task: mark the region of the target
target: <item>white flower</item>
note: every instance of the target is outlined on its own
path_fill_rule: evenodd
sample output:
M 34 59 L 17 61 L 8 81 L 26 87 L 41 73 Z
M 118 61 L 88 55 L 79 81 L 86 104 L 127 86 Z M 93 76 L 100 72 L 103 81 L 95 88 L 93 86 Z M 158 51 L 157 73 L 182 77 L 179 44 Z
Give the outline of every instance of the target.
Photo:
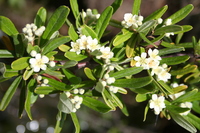
M 37 76 L 37 80 L 40 81 L 42 80 L 42 76 L 38 75 L 40 76 Z
M 100 48 L 100 45 L 98 45 L 98 40 L 95 38 L 96 39 L 88 38 L 87 43 L 87 47 L 86 45 L 87 49 L 88 49 L 92 51 L 96 50 Z
M 80 54 L 81 50 L 80 48 L 80 44 L 76 41 L 77 42 L 71 42 L 71 46 L 73 48 L 69 50 L 72 52 L 77 52 L 75 53 Z
M 114 77 L 110 77 L 106 79 L 107 84 L 111 84 L 115 82 L 115 78 Z
M 135 63 L 136 67 L 140 67 L 141 65 L 144 69 L 148 69 L 147 62 L 147 57 L 146 59 L 147 55 L 144 51 L 141 55 L 141 57 L 139 56 L 134 57 L 135 62 L 136 60 L 136 65 Z
M 182 103 L 181 102 L 180 107 L 184 108 L 188 108 L 191 109 L 193 105 L 192 104 L 191 102 L 184 102 L 186 103 Z M 189 109 L 188 111 L 186 111 L 182 113 L 179 114 L 181 115 L 186 115 L 191 112 L 190 111 Z
M 154 113 L 157 115 L 161 113 L 159 112 L 163 111 L 161 110 L 166 107 L 164 102 L 165 98 L 166 97 L 160 96 L 158 97 L 155 93 L 154 95 L 153 93 L 152 98 L 150 101 L 150 108 L 153 109 L 154 109 Z
M 35 50 L 32 50 L 30 54 L 32 57 L 35 57 L 37 53 Z
M 79 90 L 78 89 L 74 89 L 73 92 L 74 94 L 78 94 Z
M 124 13 L 124 20 L 120 23 L 124 26 L 126 27 L 124 28 L 128 28 L 131 27 L 135 29 L 135 28 L 139 28 L 137 27 L 142 25 L 143 17 L 143 16 L 134 15 L 130 13 L 126 13 L 125 15 Z
M 170 80 L 171 78 L 171 74 L 169 73 L 165 70 L 161 71 L 160 73 L 158 73 L 157 77 L 158 75 L 158 80 L 163 80 L 161 81 L 167 82 L 169 78 Z
M 50 61 L 49 64 L 52 68 L 53 67 L 57 64 L 53 61 Z
M 161 60 L 161 57 L 157 54 L 159 54 L 159 51 L 156 49 L 153 50 L 151 49 L 148 50 L 148 55 L 149 55 L 151 59 L 155 60 L 159 60 L 157 61 Z
M 109 59 L 113 57 L 114 54 L 111 50 L 110 52 L 110 47 L 104 47 L 104 46 L 100 48 L 100 52 L 103 54 L 99 56 L 96 56 L 97 59 L 103 58 L 104 59 Z
M 113 66 L 109 66 L 108 69 L 110 71 L 112 71 L 116 68 Z
M 34 72 L 38 72 L 41 70 L 39 69 L 46 70 L 46 66 L 47 68 L 46 63 L 50 62 L 49 61 L 49 58 L 47 56 L 43 55 L 43 56 L 40 54 L 36 54 L 35 58 L 32 58 L 29 60 L 30 66 L 33 70 Z
M 64 93 L 67 95 L 65 96 L 70 97 L 71 93 L 68 91 Z
M 86 49 L 88 44 L 88 40 L 92 39 L 91 36 L 86 37 L 85 35 L 82 35 L 80 39 L 77 40 L 77 43 L 79 43 L 81 51 L 82 49 Z
M 162 18 L 158 18 L 157 20 L 158 24 L 160 24 L 164 21 L 163 20 Z
M 168 33 L 165 33 L 166 38 L 167 37 L 170 37 L 171 34 L 173 37 L 174 33 L 172 32 Z
M 165 22 L 166 27 L 167 26 L 172 24 L 172 19 L 167 19 Z
M 169 95 L 169 97 L 173 100 L 179 97 L 184 94 L 185 94 L 185 91 L 181 91 L 181 92 Z
M 44 84 L 48 84 L 49 80 L 48 79 L 44 79 L 43 82 Z
M 157 68 L 159 66 L 160 62 L 161 61 L 155 60 L 154 60 L 151 58 L 147 58 L 146 60 L 147 68 Z
M 80 95 L 84 94 L 85 90 L 83 89 L 79 89 L 79 94 L 82 94 Z
M 42 26 L 38 29 L 34 31 L 36 32 L 34 32 L 36 36 L 41 36 L 43 33 L 45 29 L 45 26 Z
M 107 72 L 104 76 L 104 79 L 108 79 L 110 77 L 108 73 Z

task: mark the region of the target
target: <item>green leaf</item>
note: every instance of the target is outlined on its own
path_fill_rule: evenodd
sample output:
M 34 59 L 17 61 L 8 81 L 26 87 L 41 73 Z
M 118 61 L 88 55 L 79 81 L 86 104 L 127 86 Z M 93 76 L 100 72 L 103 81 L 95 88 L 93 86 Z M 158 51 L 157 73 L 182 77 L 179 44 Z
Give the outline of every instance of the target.
M 130 58 L 133 56 L 134 52 L 134 48 L 138 40 L 138 35 L 137 34 L 133 34 L 132 36 L 128 41 L 126 45 L 126 55 L 129 59 Z
M 189 110 L 189 108 L 183 108 L 178 106 L 172 105 L 167 105 L 166 103 L 166 109 L 170 111 L 168 112 L 172 112 L 177 114 L 185 112 Z
M 134 0 L 132 12 L 132 14 L 137 15 L 139 14 L 140 10 L 141 0 Z
M 98 40 L 100 40 L 104 32 L 107 27 L 107 25 L 108 25 L 111 18 L 112 16 L 113 10 L 114 9 L 110 6 L 106 8 L 103 12 L 100 17 L 97 21 L 96 25 L 95 32 L 97 35 Z
M 138 102 L 142 102 L 147 100 L 148 98 L 146 94 L 137 94 L 136 97 L 136 101 Z
M 46 20 L 47 14 L 47 12 L 45 8 L 43 7 L 41 7 L 38 11 L 35 17 L 34 22 L 34 23 L 38 28 L 44 25 Z
M 186 6 L 181 9 L 166 19 L 167 20 L 168 19 L 172 19 L 172 24 L 174 24 L 180 21 L 186 17 L 193 9 L 194 8 L 192 4 L 190 4 Z
M 200 123 L 199 125 L 200 121 L 200 118 L 191 113 L 187 114 L 189 115 L 183 116 L 183 118 L 193 125 L 199 130 L 200 130 Z
M 37 86 L 39 87 L 35 88 L 34 92 L 37 94 L 45 94 L 46 95 L 58 92 L 61 92 L 53 87 L 45 86 Z
M 110 93 L 112 97 L 113 102 L 121 109 L 123 109 L 123 104 L 121 100 L 113 93 Z
M 140 33 L 139 33 L 140 37 L 146 42 L 150 45 L 153 45 L 156 47 L 157 47 L 156 44 L 155 46 L 154 43 L 147 39 L 148 38 L 144 35 L 146 34 Z
M 123 43 L 129 39 L 133 34 L 133 33 L 127 30 L 123 30 L 126 31 L 122 33 L 124 34 L 120 34 L 116 35 L 116 36 L 113 42 L 113 46 L 117 46 L 121 44 L 122 43 Z
M 193 110 L 199 114 L 200 114 L 200 101 L 193 101 L 192 103 L 193 107 L 192 105 L 192 110 Z
M 98 112 L 102 113 L 106 113 L 110 111 L 112 109 L 109 107 L 105 104 L 100 101 L 93 98 L 87 97 L 83 97 L 83 104 L 88 107 Z
M 140 26 L 137 31 L 139 32 L 143 32 L 141 33 L 148 31 L 155 26 L 156 22 L 156 20 L 150 20 L 148 21 L 147 21 Z
M 48 43 L 47 43 L 43 49 L 42 53 L 45 55 L 47 53 L 52 51 L 61 45 L 70 41 L 70 37 L 68 36 L 61 36 L 63 37 L 56 38 L 52 40 Z
M 17 35 L 13 35 L 13 40 L 15 48 L 15 53 L 17 57 L 23 57 L 25 50 L 26 47 L 28 43 L 28 41 L 25 37 L 24 34 L 15 34 Z
M 189 65 L 189 66 L 182 68 L 178 70 L 173 70 L 169 73 L 172 73 L 170 74 L 174 76 L 175 75 L 183 75 L 193 72 L 197 69 L 197 66 L 195 65 Z
M 186 50 L 182 47 L 172 47 L 170 48 L 164 48 L 160 50 L 159 49 L 159 54 L 160 56 L 174 53 L 178 53 L 178 52 Z
M 14 63 L 13 61 L 11 65 L 12 69 L 19 70 L 21 70 L 29 66 L 29 62 L 28 62 L 31 57 L 23 57 L 21 58 L 20 58 L 14 61 Z
M 159 63 L 163 64 L 166 63 L 164 64 L 171 65 L 175 65 L 179 64 L 184 63 L 188 60 L 189 60 L 190 56 L 186 55 L 182 56 L 180 56 L 170 57 L 162 58 L 161 62 Z
M 10 102 L 20 83 L 22 78 L 21 76 L 18 76 L 12 83 L 6 92 L 1 101 L 0 105 L 0 109 L 1 111 L 5 110 L 8 105 Z
M 54 32 L 55 32 L 61 28 L 65 21 L 69 13 L 69 8 L 65 6 L 60 6 L 53 14 L 50 18 L 48 23 L 46 27 L 46 29 L 41 37 L 40 46 L 43 47 L 49 39 L 50 39 Z
M 162 16 L 166 11 L 168 8 L 168 7 L 166 4 L 165 6 L 157 10 L 145 18 L 143 22 L 144 22 L 155 19 L 157 20 L 157 19 L 162 17 Z
M 67 114 L 71 113 L 73 110 L 74 106 L 70 99 L 67 97 L 65 93 L 61 93 L 63 94 L 60 94 L 60 98 L 58 99 L 60 99 L 58 105 L 58 107 L 59 111 L 60 111 Z
M 61 45 L 58 47 L 61 51 L 66 52 L 70 50 L 71 48 L 69 46 L 62 44 L 64 45 Z
M 26 69 L 23 75 L 23 79 L 26 80 L 28 80 L 33 73 L 33 69 Z
M 22 81 L 21 86 L 19 88 L 21 89 L 19 99 L 19 106 L 18 117 L 21 118 L 22 118 L 23 114 L 24 108 L 26 97 L 26 81 Z
M 76 20 L 78 18 L 79 14 L 79 9 L 77 0 L 70 0 L 70 6 L 72 10 L 73 14 Z
M 138 73 L 142 71 L 144 69 L 141 67 L 130 67 L 132 68 L 127 68 L 123 70 L 115 72 L 116 73 L 112 73 L 111 72 L 110 77 L 115 77 L 117 80 L 117 78 L 121 78 L 127 76 L 133 75 Z
M 0 30 L 1 30 L 5 33 L 10 36 L 18 34 L 18 32 L 16 28 L 10 19 L 7 18 L 3 16 L 0 16 Z
M 72 120 L 74 124 L 76 130 L 75 133 L 80 133 L 80 125 L 77 117 L 75 113 L 70 113 Z
M 183 116 L 170 112 L 171 117 L 173 118 L 176 123 L 190 132 L 195 133 L 193 132 L 197 132 L 196 128 L 183 118 Z
M 147 104 L 144 111 L 144 117 L 143 121 L 147 120 L 146 119 L 146 116 L 148 112 L 149 108 L 149 105 Z
M 73 60 L 68 60 L 70 61 L 66 61 L 66 62 L 63 66 L 62 68 L 69 68 L 77 65 L 78 62 Z
M 61 79 L 65 76 L 59 71 L 55 71 L 48 68 L 45 70 L 44 71 L 45 73 L 53 77 L 60 79 Z
M 25 103 L 25 109 L 30 120 L 32 120 L 31 107 L 32 105 L 36 100 L 38 96 L 34 93 L 34 90 L 36 86 L 36 80 L 35 79 L 31 79 L 28 84 L 27 87 L 27 95 Z
M 14 58 L 14 56 L 13 52 L 6 50 L 0 50 L 0 58 Z
M 97 38 L 97 35 L 94 30 L 90 27 L 86 25 L 82 25 L 84 26 L 81 26 L 81 33 L 86 36 L 91 36 L 93 39 Z
M 105 88 L 101 82 L 102 81 L 100 81 L 96 83 L 95 90 L 101 93 L 104 89 Z
M 86 55 L 82 55 L 82 54 L 77 55 L 75 52 L 71 52 L 67 51 L 64 56 L 70 60 L 80 61 L 85 59 L 88 57 Z
M 71 40 L 75 42 L 79 37 L 74 28 L 73 25 L 70 25 L 68 32 L 69 36 L 70 36 Z
M 62 113 L 64 112 L 59 111 L 56 118 L 57 118 L 56 125 L 54 131 L 56 133 L 60 133 L 65 122 L 66 116 L 68 114 Z
M 86 67 L 85 66 L 84 71 L 85 73 L 88 78 L 92 80 L 96 80 L 96 79 L 93 74 L 90 68 Z
M 161 35 L 167 33 L 171 33 L 171 32 L 175 33 L 178 32 L 183 31 L 183 28 L 181 26 L 177 25 L 168 25 L 170 26 L 165 26 L 157 29 L 155 30 L 154 35 Z
M 184 26 L 180 26 L 182 27 L 182 31 L 178 32 L 173 33 L 175 34 L 182 33 L 184 32 L 187 32 L 193 29 L 193 27 L 189 25 L 182 25 Z
M 14 70 L 9 67 L 11 66 L 4 66 L 3 70 L 4 68 L 3 72 L 2 70 L 3 76 L 5 78 L 11 78 L 15 76 L 19 75 L 18 70 Z M 4 65 L 5 65 L 5 64 L 4 63 Z
M 113 15 L 121 5 L 123 2 L 123 0 L 116 0 L 112 3 L 111 7 L 112 5 L 113 11 Z
M 114 82 L 116 83 L 111 84 L 114 86 L 126 88 L 128 88 L 132 90 L 137 89 L 135 88 L 140 88 L 147 85 L 152 82 L 152 81 L 151 77 L 143 77 L 141 78 L 126 79 L 119 79 Z

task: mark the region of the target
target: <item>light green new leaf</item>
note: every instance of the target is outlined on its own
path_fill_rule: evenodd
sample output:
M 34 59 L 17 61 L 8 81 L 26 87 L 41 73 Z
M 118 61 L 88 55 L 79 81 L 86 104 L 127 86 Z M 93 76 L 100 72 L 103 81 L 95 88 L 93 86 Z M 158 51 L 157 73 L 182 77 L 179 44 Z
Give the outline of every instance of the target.
M 132 36 L 128 41 L 126 45 L 126 55 L 129 59 L 130 58 L 134 55 L 134 48 L 138 40 L 138 35 L 137 34 L 133 34 Z
M 93 39 L 98 37 L 97 36 L 97 35 L 94 30 L 90 27 L 86 25 L 83 25 L 81 28 L 81 33 L 86 36 L 91 36 Z
M 47 53 L 52 51 L 61 45 L 70 41 L 70 37 L 68 36 L 61 36 L 63 37 L 56 38 L 52 40 L 48 43 L 47 43 L 43 49 L 42 53 L 45 55 Z
M 155 26 L 156 22 L 156 20 L 150 20 L 148 21 L 147 21 L 140 26 L 137 31 L 140 32 L 142 32 L 143 33 L 148 31 Z
M 39 27 L 44 26 L 46 20 L 47 14 L 47 12 L 45 8 L 43 7 L 41 7 L 38 11 L 36 15 L 34 20 L 34 24 L 39 28 Z
M 33 73 L 33 69 L 26 69 L 23 75 L 23 79 L 26 80 L 28 80 Z
M 123 104 L 121 100 L 113 93 L 111 91 L 110 95 L 111 94 L 113 102 L 121 109 L 123 108 Z
M 101 82 L 102 81 L 100 81 L 96 83 L 95 90 L 101 93 L 102 93 L 102 92 L 104 89 L 105 88 Z
M 168 25 L 170 26 L 165 26 L 157 29 L 155 30 L 154 35 L 161 35 L 167 33 L 169 33 L 174 32 L 172 33 L 182 32 L 183 30 L 183 28 L 181 26 L 177 25 Z
M 140 88 L 147 85 L 152 82 L 152 78 L 150 77 L 144 77 L 140 78 L 126 79 L 118 79 L 115 81 L 116 82 L 111 85 L 124 88 L 128 88 L 134 91 L 134 89 L 139 88 Z
M 68 32 L 69 36 L 70 36 L 71 40 L 75 42 L 78 38 L 79 37 L 74 28 L 73 25 L 70 25 Z
M 123 70 L 115 72 L 116 73 L 112 73 L 111 72 L 110 77 L 115 77 L 117 80 L 117 78 L 121 78 L 127 76 L 133 75 L 138 73 L 142 71 L 144 69 L 141 67 L 130 67 L 132 68 L 127 68 Z
M 5 33 L 10 36 L 18 34 L 18 32 L 16 28 L 12 22 L 11 20 L 6 17 L 2 16 L 0 16 L 0 30 L 1 30 Z
M 100 17 L 97 21 L 96 25 L 95 32 L 97 35 L 98 40 L 100 40 L 104 32 L 107 27 L 107 25 L 108 25 L 111 18 L 112 16 L 113 10 L 114 9 L 110 6 L 106 8 L 103 12 Z
M 144 22 L 155 19 L 156 21 L 159 17 L 160 19 L 164 13 L 165 13 L 168 8 L 168 7 L 166 4 L 165 6 L 157 10 L 145 18 L 143 22 Z
M 180 56 L 170 57 L 162 58 L 161 62 L 159 63 L 163 64 L 166 63 L 164 64 L 171 65 L 175 65 L 179 64 L 184 63 L 188 60 L 189 60 L 190 56 L 186 55 L 182 56 Z
M 174 121 L 179 125 L 190 132 L 193 133 L 197 132 L 196 128 L 190 123 L 183 118 L 183 116 L 170 112 L 170 114 Z
M 113 15 L 121 5 L 123 2 L 123 0 L 115 0 L 112 4 L 111 6 L 113 7 Z
M 75 52 L 71 52 L 67 51 L 64 56 L 70 60 L 80 61 L 85 59 L 88 57 L 85 55 L 80 55 L 82 54 L 77 55 Z
M 34 92 L 34 90 L 36 86 L 36 80 L 35 79 L 31 79 L 28 84 L 27 87 L 27 94 L 25 104 L 25 109 L 30 120 L 32 120 L 31 107 L 31 106 L 36 100 L 38 96 L 38 94 L 37 96 Z
M 76 113 L 70 113 L 72 120 L 74 124 L 76 131 L 75 129 L 75 133 L 80 133 L 80 125 L 78 119 L 76 115 Z
M 181 9 L 166 19 L 167 20 L 168 19 L 172 19 L 172 24 L 174 24 L 180 21 L 186 17 L 193 9 L 194 8 L 192 4 L 190 4 L 186 6 Z
M 116 36 L 113 42 L 113 46 L 117 46 L 121 44 L 122 43 L 123 43 L 129 39 L 133 34 L 134 33 L 127 30 L 124 30 L 126 31 L 122 33 L 124 34 L 120 34 L 116 35 Z
M 5 66 L 5 64 L 4 63 L 0 63 L 1 65 L 0 71 L 3 75 L 4 78 L 11 78 L 15 76 L 19 75 L 18 70 L 11 69 L 11 67 L 9 66 Z
M 147 100 L 148 98 L 146 94 L 137 94 L 136 97 L 136 101 L 138 102 L 142 102 Z
M 58 107 L 59 111 L 60 111 L 67 114 L 71 113 L 73 110 L 74 106 L 70 99 L 69 99 L 65 93 L 61 93 L 63 94 L 60 94 L 60 98 L 58 99 L 60 99 L 58 105 Z
M 195 115 L 191 113 L 187 114 L 189 115 L 183 116 L 183 118 L 193 125 L 199 130 L 200 130 L 200 118 Z
M 146 119 L 147 114 L 149 109 L 149 105 L 147 104 L 144 111 L 144 116 L 143 121 L 147 120 Z
M 132 14 L 137 15 L 139 14 L 140 10 L 141 0 L 134 0 L 132 12 Z
M 20 83 L 22 78 L 22 76 L 18 76 L 12 83 L 6 92 L 1 101 L 0 105 L 0 109 L 1 111 L 5 110 L 8 105 L 10 102 Z
M 164 48 L 160 50 L 159 49 L 159 54 L 160 56 L 174 53 L 177 53 L 185 50 L 184 47 L 172 47 L 168 48 Z
M 13 52 L 6 50 L 0 50 L 0 58 L 14 58 L 14 56 Z
M 13 61 L 11 65 L 12 69 L 19 70 L 21 70 L 29 66 L 29 62 L 28 62 L 31 57 L 23 57 L 21 58 L 20 58 L 14 61 L 14 63 Z
M 50 18 L 48 23 L 46 27 L 46 29 L 41 37 L 41 40 L 39 45 L 42 47 L 44 47 L 47 41 L 51 38 L 52 34 L 60 29 L 66 20 L 67 17 L 69 13 L 69 8 L 65 6 L 60 6 L 53 14 Z
M 86 67 L 85 66 L 84 71 L 85 73 L 88 78 L 92 80 L 96 80 L 96 79 L 93 74 L 90 68 Z
M 90 97 L 83 97 L 83 104 L 88 107 L 98 112 L 102 113 L 106 113 L 110 111 L 112 109 L 105 104 L 103 103 L 102 102 Z

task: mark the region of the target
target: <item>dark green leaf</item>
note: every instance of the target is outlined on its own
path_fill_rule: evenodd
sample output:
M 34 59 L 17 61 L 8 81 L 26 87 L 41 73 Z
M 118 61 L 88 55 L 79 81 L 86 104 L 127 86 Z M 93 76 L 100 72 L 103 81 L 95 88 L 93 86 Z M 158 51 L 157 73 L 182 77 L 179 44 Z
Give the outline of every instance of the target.
M 189 108 L 182 108 L 178 106 L 172 105 L 167 105 L 166 103 L 166 109 L 170 111 L 168 112 L 172 112 L 177 114 L 185 112 L 189 110 Z
M 97 35 L 98 40 L 100 40 L 104 32 L 107 27 L 107 25 L 108 25 L 111 18 L 112 16 L 113 10 L 114 9 L 110 6 L 106 8 L 103 12 L 98 20 L 97 20 L 95 32 Z
M 24 109 L 25 102 L 26 98 L 26 81 L 22 81 L 21 86 L 18 88 L 21 88 L 19 102 L 19 106 L 18 117 L 21 118 L 22 118 L 23 113 Z
M 7 18 L 3 16 L 0 16 L 0 30 L 1 30 L 5 33 L 10 36 L 18 34 L 18 32 L 16 28 L 10 19 Z
M 65 6 L 60 6 L 53 14 L 49 20 L 48 25 L 47 23 L 46 29 L 41 37 L 40 45 L 42 48 L 49 39 L 50 39 L 54 32 L 55 32 L 60 29 L 66 20 L 67 17 L 69 13 L 69 8 Z
M 178 52 L 186 50 L 182 47 L 172 47 L 170 48 L 164 48 L 160 50 L 159 49 L 159 54 L 160 56 L 174 53 L 178 53 Z
M 183 75 L 193 72 L 197 69 L 197 66 L 195 65 L 191 65 L 187 66 L 178 70 L 173 70 L 170 72 L 172 76 L 173 75 Z
M 186 55 L 182 56 L 180 56 L 170 57 L 162 58 L 161 62 L 159 63 L 163 64 L 166 63 L 164 64 L 171 65 L 175 65 L 179 64 L 184 63 L 188 60 L 189 60 L 190 56 Z
M 200 121 L 200 118 L 196 116 L 193 114 L 189 113 L 188 115 L 182 117 L 185 119 L 190 123 L 195 126 L 199 131 L 200 129 L 200 123 L 199 125 Z
M 14 56 L 13 52 L 6 50 L 0 50 L 0 58 L 14 58 Z
M 2 110 L 2 111 L 6 109 L 6 108 L 10 102 L 20 83 L 22 78 L 22 76 L 20 76 L 16 78 L 12 83 L 6 92 L 1 101 L 0 106 L 0 110 Z
M 94 30 L 90 27 L 86 25 L 83 25 L 81 28 L 81 33 L 86 36 L 91 36 L 93 39 L 98 37 L 97 36 L 97 35 Z
M 73 60 L 69 60 L 71 61 L 66 61 L 66 62 L 63 66 L 62 68 L 69 68 L 77 65 L 78 62 Z
M 113 7 L 113 15 L 121 5 L 123 2 L 123 0 L 115 0 L 112 4 L 111 6 Z
M 45 8 L 43 7 L 41 7 L 38 11 L 34 20 L 34 23 L 38 28 L 44 25 L 46 20 L 47 14 L 47 12 Z
M 77 0 L 70 0 L 70 4 L 73 14 L 76 20 L 78 18 L 79 14 L 79 9 Z
M 154 35 L 161 35 L 167 33 L 171 33 L 171 32 L 175 33 L 178 32 L 183 31 L 183 28 L 181 26 L 177 25 L 168 25 L 170 26 L 165 26 L 157 29 L 155 30 Z
M 52 87 L 46 86 L 38 86 L 35 90 L 34 92 L 37 94 L 45 94 L 46 95 L 58 92 L 60 91 Z
M 88 107 L 98 112 L 103 113 L 104 113 L 108 112 L 112 109 L 110 108 L 105 104 L 93 98 L 87 97 L 83 97 L 83 104 Z
M 56 38 L 52 40 L 48 43 L 47 43 L 43 49 L 43 52 L 41 53 L 45 54 L 52 51 L 61 45 L 70 41 L 70 37 L 68 36 L 61 36 L 63 37 Z
M 137 31 L 140 32 L 144 32 L 148 31 L 155 26 L 156 22 L 156 20 L 151 20 L 147 21 L 140 26 Z
M 22 34 L 16 34 L 18 35 L 13 35 L 13 40 L 15 48 L 15 53 L 17 57 L 23 57 L 23 55 L 25 51 L 25 49 L 28 43 L 28 40 L 24 38 L 26 37 Z

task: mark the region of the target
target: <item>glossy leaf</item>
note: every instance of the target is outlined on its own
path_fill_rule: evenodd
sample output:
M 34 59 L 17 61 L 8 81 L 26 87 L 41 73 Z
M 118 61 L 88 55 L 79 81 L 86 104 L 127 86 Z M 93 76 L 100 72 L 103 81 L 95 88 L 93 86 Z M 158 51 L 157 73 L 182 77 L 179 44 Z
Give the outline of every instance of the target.
M 70 41 L 70 37 L 68 36 L 61 36 L 63 37 L 56 38 L 51 41 L 45 45 L 45 47 L 43 49 L 42 53 L 45 54 L 52 51 L 61 45 Z
M 70 0 L 70 6 L 72 10 L 73 14 L 76 20 L 78 18 L 79 14 L 79 9 L 77 0 Z
M 20 58 L 14 61 L 14 63 L 13 61 L 11 65 L 12 69 L 19 70 L 25 69 L 25 68 L 29 66 L 29 62 L 28 62 L 31 57 L 24 57 Z
M 100 101 L 93 98 L 87 97 L 83 97 L 83 104 L 88 107 L 98 112 L 103 113 L 104 113 L 108 112 L 112 109 L 109 107 L 105 104 Z
M 116 46 L 121 45 L 119 44 L 123 43 L 129 39 L 133 34 L 133 33 L 127 30 L 124 32 L 122 33 L 124 34 L 118 34 L 115 38 L 113 42 L 113 45 Z
M 71 61 L 66 61 L 66 62 L 63 66 L 62 68 L 69 68 L 77 65 L 78 62 L 73 60 L 69 60 Z
M 175 65 L 179 64 L 184 63 L 188 60 L 189 60 L 190 56 L 186 55 L 182 56 L 180 56 L 170 57 L 162 58 L 161 62 L 159 63 L 163 64 L 166 63 L 164 64 L 171 65 Z
M 141 67 L 130 67 L 132 68 L 127 68 L 123 70 L 115 72 L 116 73 L 112 73 L 111 72 L 110 77 L 115 77 L 117 80 L 117 78 L 121 78 L 127 76 L 133 75 L 138 73 L 142 71 L 144 69 Z
M 103 12 L 100 17 L 97 21 L 96 25 L 95 32 L 97 35 L 98 40 L 100 40 L 100 39 L 102 36 L 104 32 L 107 27 L 107 25 L 108 25 L 111 18 L 112 16 L 113 10 L 114 9 L 110 6 L 106 8 Z
M 54 32 L 55 32 L 60 29 L 66 20 L 67 17 L 69 13 L 69 8 L 65 6 L 60 6 L 52 15 L 50 18 L 46 27 L 46 29 L 41 37 L 40 45 L 41 47 L 45 46 L 46 42 L 50 39 Z
M 141 0 L 134 0 L 132 12 L 132 14 L 137 15 L 138 15 L 140 10 Z
M 28 41 L 23 34 L 16 34 L 18 35 L 13 35 L 13 40 L 15 49 L 15 53 L 17 57 L 23 57 L 25 50 L 26 46 L 28 43 Z
M 146 21 L 155 19 L 156 20 L 159 18 L 161 18 L 163 14 L 167 11 L 168 7 L 166 4 L 165 6 L 157 10 L 145 18 L 143 22 L 147 22 Z
M 112 97 L 113 102 L 121 109 L 123 108 L 123 104 L 121 100 L 113 93 L 110 93 Z
M 111 7 L 112 5 L 113 11 L 113 15 L 121 5 L 123 2 L 123 0 L 116 0 L 112 3 Z
M 0 16 L 0 30 L 1 30 L 5 33 L 10 36 L 18 34 L 18 32 L 16 28 L 12 22 L 11 20 L 6 17 L 2 16 Z
M 94 39 L 97 38 L 97 35 L 94 30 L 90 27 L 86 25 L 83 25 L 81 28 L 81 33 L 86 36 L 90 36 Z
M 147 95 L 145 94 L 137 94 L 136 97 L 136 101 L 138 102 L 142 102 L 147 100 Z
M 6 92 L 1 101 L 0 105 L 0 109 L 1 111 L 5 110 L 8 105 L 10 102 L 20 83 L 22 78 L 21 76 L 18 76 L 12 83 Z
M 69 36 L 70 36 L 71 40 L 75 42 L 78 38 L 78 35 L 75 30 L 73 26 L 74 25 L 70 25 L 68 32 Z
M 80 61 L 85 59 L 88 57 L 85 55 L 80 54 L 78 55 L 74 52 L 69 52 L 69 51 L 65 53 L 65 57 L 69 59 L 70 60 Z
M 72 120 L 74 124 L 76 131 L 75 129 L 75 133 L 80 133 L 80 125 L 78 119 L 76 115 L 76 113 L 70 113 Z
M 86 67 L 85 66 L 84 71 L 85 73 L 88 78 L 92 80 L 96 80 L 96 79 L 93 74 L 90 68 Z
M 168 19 L 172 19 L 172 24 L 174 24 L 180 21 L 186 17 L 193 9 L 194 8 L 192 4 L 190 4 L 184 7 L 178 11 L 174 13 L 174 14 L 167 18 Z
M 26 95 L 26 82 L 24 81 L 22 81 L 21 86 L 19 88 L 21 89 L 19 99 L 19 106 L 18 117 L 21 118 L 22 118 L 25 105 Z
M 183 108 L 178 106 L 172 105 L 167 105 L 166 103 L 166 109 L 169 110 L 169 111 L 177 114 L 182 113 L 190 110 L 188 109 L 190 108 Z
M 139 32 L 143 32 L 141 33 L 148 31 L 155 26 L 156 22 L 156 20 L 150 20 L 148 21 L 147 21 L 140 26 L 137 31 Z
M 0 50 L 0 58 L 14 58 L 14 56 L 13 52 L 6 50 Z
M 46 20 L 47 14 L 47 12 L 45 8 L 43 7 L 41 7 L 38 11 L 35 17 L 34 22 L 34 23 L 38 28 L 44 25 Z

